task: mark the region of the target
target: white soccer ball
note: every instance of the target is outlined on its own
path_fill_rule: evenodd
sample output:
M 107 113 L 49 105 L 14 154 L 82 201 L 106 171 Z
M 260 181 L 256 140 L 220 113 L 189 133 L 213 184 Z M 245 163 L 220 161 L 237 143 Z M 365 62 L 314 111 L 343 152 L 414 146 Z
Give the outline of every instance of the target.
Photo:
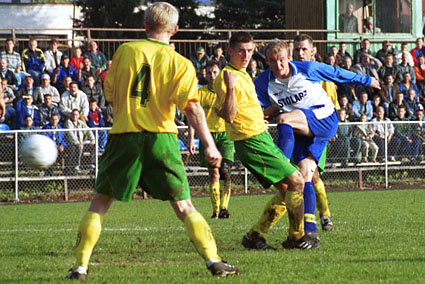
M 53 140 L 46 136 L 37 134 L 35 134 L 27 137 L 23 142 L 21 151 L 20 151 L 22 159 L 27 166 L 35 168 L 47 168 L 51 166 L 56 160 L 58 153 L 56 145 Z

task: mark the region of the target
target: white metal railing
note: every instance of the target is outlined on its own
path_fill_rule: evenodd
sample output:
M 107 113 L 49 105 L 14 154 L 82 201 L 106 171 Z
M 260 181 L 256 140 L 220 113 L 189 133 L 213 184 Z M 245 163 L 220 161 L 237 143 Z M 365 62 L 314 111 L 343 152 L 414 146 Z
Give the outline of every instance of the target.
M 24 130 L 0 131 L 0 145 L 1 149 L 0 164 L 0 194 L 13 190 L 9 187 L 13 184 L 14 201 L 20 201 L 22 192 L 27 193 L 37 192 L 42 195 L 44 191 L 40 183 L 53 182 L 61 182 L 60 188 L 65 192 L 65 199 L 67 199 L 69 191 L 76 192 L 80 183 L 83 188 L 92 188 L 92 186 L 82 184 L 85 179 L 88 185 L 94 183 L 97 173 L 101 151 L 99 151 L 99 131 L 109 130 L 111 128 L 93 128 L 96 143 L 94 149 L 94 170 L 87 170 L 75 175 L 65 173 L 63 169 L 67 167 L 66 162 L 59 166 L 49 175 L 42 171 L 31 170 L 22 163 L 19 156 L 19 146 L 20 137 L 34 133 L 65 131 L 65 133 L 76 129 L 48 130 Z M 399 176 L 391 177 L 390 173 L 397 171 L 416 172 L 420 177 L 425 169 L 425 160 L 414 163 L 405 162 L 407 156 L 400 156 L 398 161 L 388 161 L 389 146 L 386 140 L 383 151 L 383 158 L 376 163 L 357 164 L 353 163 L 346 165 L 337 161 L 344 157 L 336 157 L 328 152 L 325 174 L 329 174 L 334 178 L 344 174 L 354 181 L 358 179 L 358 187 L 364 187 L 364 173 L 374 173 L 378 176 L 384 176 L 384 183 L 382 187 L 389 188 L 389 182 L 403 182 Z M 191 186 L 198 187 L 206 186 L 207 171 L 199 167 L 198 157 L 192 157 L 186 156 L 186 166 Z M 232 178 L 242 178 L 235 182 L 244 188 L 247 193 L 251 182 L 256 182 L 253 177 L 240 163 L 235 162 Z M 425 122 L 381 122 L 385 125 L 385 136 L 387 136 L 389 123 L 393 124 L 397 129 L 398 125 L 408 124 L 412 127 L 417 127 L 420 123 L 425 129 Z M 179 132 L 178 137 L 186 146 L 187 142 L 187 126 L 177 126 Z M 269 124 L 269 131 L 273 137 L 277 138 L 277 129 L 275 124 Z M 353 127 L 360 123 L 342 123 L 339 125 Z M 76 188 L 72 189 L 70 182 L 77 182 Z M 187 151 L 182 151 L 182 155 L 188 155 Z M 422 140 L 420 144 L 421 149 L 424 145 Z M 420 151 L 420 156 L 425 154 Z M 365 124 L 373 124 L 371 121 Z M 378 180 L 374 183 L 379 184 Z

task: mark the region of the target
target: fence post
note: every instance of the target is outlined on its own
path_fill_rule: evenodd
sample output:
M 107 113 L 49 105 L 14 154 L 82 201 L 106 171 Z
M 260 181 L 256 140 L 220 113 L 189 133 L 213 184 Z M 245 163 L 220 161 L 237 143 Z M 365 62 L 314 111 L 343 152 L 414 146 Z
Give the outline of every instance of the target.
M 246 195 L 248 192 L 248 172 L 247 168 L 244 168 L 244 191 Z
M 388 140 L 388 121 L 386 121 L 384 130 L 385 144 L 384 143 L 385 147 L 385 189 L 388 189 L 388 145 L 389 147 Z
M 14 134 L 15 140 L 15 178 L 15 197 L 14 202 L 19 202 L 19 189 L 18 176 L 19 176 L 18 172 L 19 168 L 18 161 L 18 132 L 15 132 L 15 136 Z
M 95 129 L 95 177 L 97 177 L 98 171 L 98 167 L 99 153 L 98 149 L 99 145 L 99 136 L 98 129 Z

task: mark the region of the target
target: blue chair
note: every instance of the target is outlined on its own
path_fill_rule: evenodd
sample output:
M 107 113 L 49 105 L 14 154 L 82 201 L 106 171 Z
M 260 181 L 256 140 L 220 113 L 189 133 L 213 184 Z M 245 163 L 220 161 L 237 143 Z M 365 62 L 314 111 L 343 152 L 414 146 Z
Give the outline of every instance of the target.
M 184 145 L 183 140 L 182 142 L 179 138 L 178 142 L 179 140 L 179 145 L 180 151 L 186 151 L 187 149 L 188 148 Z
M 9 131 L 10 129 L 8 125 L 6 124 L 1 123 L 0 126 L 0 131 Z

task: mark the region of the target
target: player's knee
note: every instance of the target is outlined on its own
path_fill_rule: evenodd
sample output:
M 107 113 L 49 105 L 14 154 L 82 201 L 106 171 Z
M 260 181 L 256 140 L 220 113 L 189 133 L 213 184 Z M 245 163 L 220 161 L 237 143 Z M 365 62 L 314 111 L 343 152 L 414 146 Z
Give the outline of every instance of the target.
M 231 176 L 231 170 L 232 162 L 228 160 L 224 159 L 223 158 L 222 164 L 219 170 L 220 175 L 220 179 L 226 181 L 230 180 Z
M 288 189 L 289 191 L 293 191 L 302 192 L 304 187 L 304 178 L 302 174 L 298 171 L 295 171 L 293 174 L 286 178 L 286 182 L 288 185 Z

